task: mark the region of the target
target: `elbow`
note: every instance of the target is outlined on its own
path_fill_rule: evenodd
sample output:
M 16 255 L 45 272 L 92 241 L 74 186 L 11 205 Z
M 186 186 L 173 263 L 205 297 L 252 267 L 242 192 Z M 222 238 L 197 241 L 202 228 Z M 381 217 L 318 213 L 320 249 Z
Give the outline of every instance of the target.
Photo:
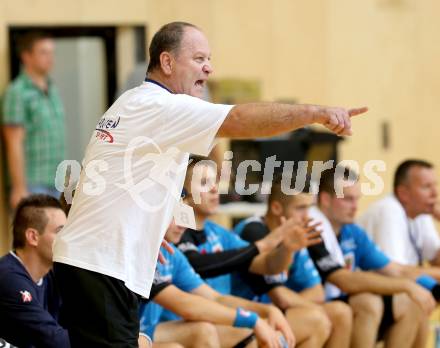
M 360 292 L 363 290 L 360 286 L 355 276 L 355 272 L 353 272 L 343 269 L 338 269 L 332 273 L 327 277 L 327 281 L 328 281 L 336 286 L 343 292 L 350 294 L 355 294 Z
M 361 292 L 361 291 L 360 287 L 356 286 L 356 284 L 352 284 L 343 282 L 340 284 L 334 284 L 343 292 L 349 294 L 355 294 Z
M 283 297 L 278 297 L 274 298 L 271 298 L 272 301 L 274 305 L 283 311 L 285 311 L 290 308 L 294 306 L 295 304 Z

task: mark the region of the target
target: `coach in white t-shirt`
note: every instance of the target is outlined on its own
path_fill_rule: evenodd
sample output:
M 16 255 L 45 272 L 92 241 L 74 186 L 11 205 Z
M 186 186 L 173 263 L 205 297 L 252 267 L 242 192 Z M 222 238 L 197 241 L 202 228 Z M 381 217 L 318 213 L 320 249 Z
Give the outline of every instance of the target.
M 208 155 L 216 137 L 245 138 L 269 136 L 293 130 L 312 123 L 320 123 L 339 135 L 351 135 L 350 117 L 365 112 L 367 108 L 351 109 L 323 107 L 310 105 L 288 105 L 269 103 L 246 104 L 233 106 L 208 103 L 201 100 L 207 79 L 212 72 L 208 41 L 200 29 L 188 23 L 174 22 L 164 26 L 153 37 L 150 48 L 150 61 L 145 82 L 123 94 L 100 119 L 86 150 L 81 176 L 66 226 L 59 234 L 54 245 L 55 270 L 64 300 L 61 321 L 69 331 L 72 347 L 136 347 L 139 329 L 136 294 L 148 298 L 152 282 L 160 245 L 179 199 L 184 180 L 189 153 Z
M 439 220 L 440 216 L 437 206 L 437 182 L 435 172 L 431 164 L 421 160 L 406 160 L 399 165 L 394 176 L 394 193 L 372 204 L 360 218 L 359 223 L 370 235 L 380 247 L 392 260 L 402 264 L 419 265 L 426 261 L 436 266 L 440 266 L 440 238 L 433 221 L 432 216 Z M 431 275 L 440 280 L 440 269 L 430 268 Z

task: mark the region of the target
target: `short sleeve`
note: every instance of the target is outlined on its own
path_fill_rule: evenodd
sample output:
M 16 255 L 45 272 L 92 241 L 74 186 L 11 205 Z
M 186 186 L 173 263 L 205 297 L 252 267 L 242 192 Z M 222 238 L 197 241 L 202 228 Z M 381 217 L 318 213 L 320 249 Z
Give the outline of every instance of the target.
M 249 242 L 246 241 L 242 239 L 238 236 L 232 232 L 228 232 L 226 230 L 223 234 L 224 244 L 225 250 L 228 250 L 242 248 L 249 246 Z
M 242 239 L 252 243 L 262 239 L 267 235 L 267 227 L 263 224 L 259 222 L 251 222 L 249 223 L 248 223 L 242 227 L 240 235 Z
M 163 290 L 170 285 L 171 285 L 170 277 L 161 274 L 157 267 L 156 267 L 154 275 L 153 283 L 151 288 L 150 293 L 149 299 L 152 300 Z
M 25 114 L 25 104 L 22 96 L 19 90 L 13 88 L 11 85 L 6 91 L 3 98 L 2 105 L 3 125 L 21 125 L 25 124 L 26 119 Z
M 163 114 L 163 124 L 160 136 L 164 147 L 176 147 L 182 151 L 204 156 L 208 155 L 214 144 L 215 137 L 224 120 L 234 105 L 227 105 L 210 103 L 194 97 L 182 94 L 170 94 L 164 99 Z
M 373 239 L 376 244 L 380 247 L 383 253 L 396 262 L 406 264 L 408 263 L 406 255 L 408 227 L 406 218 L 402 215 L 400 211 L 386 204 L 382 204 L 381 206 L 366 212 L 359 221 L 359 223 Z
M 422 249 L 423 259 L 430 261 L 434 259 L 437 253 L 440 248 L 440 238 L 433 221 L 432 217 L 428 215 L 423 215 L 418 218 L 421 221 L 418 221 L 418 228 L 422 238 Z
M 364 231 L 359 228 L 355 231 L 357 247 L 356 252 L 359 252 L 358 258 L 359 262 L 358 266 L 363 270 L 378 270 L 384 267 L 390 263 L 390 260 L 378 247 L 367 235 Z
M 185 257 L 179 249 L 175 249 L 174 253 L 173 258 L 175 258 L 175 263 L 173 273 L 173 284 L 181 290 L 186 292 L 190 292 L 200 286 L 204 283 L 200 276 L 198 275 Z
M 302 291 L 309 288 L 313 287 L 321 283 L 321 278 L 312 260 L 311 259 L 307 249 L 303 249 L 295 254 L 294 261 L 289 271 L 289 276 L 286 285 L 290 288 L 295 291 Z

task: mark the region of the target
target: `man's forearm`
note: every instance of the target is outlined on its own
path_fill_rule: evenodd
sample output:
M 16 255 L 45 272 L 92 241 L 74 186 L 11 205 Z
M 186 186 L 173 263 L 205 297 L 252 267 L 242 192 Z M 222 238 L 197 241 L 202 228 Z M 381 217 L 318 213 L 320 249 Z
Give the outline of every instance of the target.
M 252 273 L 267 275 L 280 273 L 289 268 L 292 261 L 292 254 L 294 253 L 283 245 L 281 245 L 269 252 L 263 253 L 254 258 L 249 268 Z
M 362 292 L 370 292 L 385 295 L 391 295 L 395 293 L 408 291 L 408 280 L 403 278 L 395 278 L 383 276 L 372 272 L 353 272 L 341 269 L 328 276 L 327 280 L 340 288 L 344 292 L 350 294 L 354 294 Z M 346 274 L 341 273 L 346 271 Z
M 278 286 L 268 292 L 268 294 L 273 304 L 279 308 L 284 311 L 291 307 L 312 305 L 315 306 L 317 305 L 306 299 L 301 295 L 284 286 Z
M 227 117 L 218 134 L 219 137 L 242 138 L 269 137 L 296 129 L 315 122 L 314 118 L 316 107 L 311 105 L 296 105 L 272 103 L 248 103 L 234 106 Z
M 217 137 L 241 138 L 268 137 L 291 131 L 313 123 L 321 124 L 333 132 L 339 135 L 351 135 L 351 117 L 364 113 L 368 110 L 366 107 L 353 109 L 348 109 L 336 107 L 329 107 L 313 105 L 298 105 L 271 103 L 253 103 L 249 104 L 236 105 L 232 108 L 219 130 Z
M 436 267 L 440 267 L 440 250 L 438 250 L 435 256 L 430 262 L 431 265 Z
M 202 254 L 197 251 L 193 250 L 185 252 L 185 255 L 188 259 L 190 263 L 198 274 L 205 278 L 213 277 L 230 273 L 241 269 L 246 270 L 248 269 L 249 265 L 258 254 L 258 250 L 255 245 L 252 244 L 247 247 L 236 249 L 223 251 L 218 253 L 214 253 Z
M 228 295 L 222 295 L 216 298 L 216 300 L 218 303 L 228 307 L 235 308 L 240 307 L 250 311 L 256 312 L 258 314 L 262 317 L 268 317 L 268 310 L 269 306 L 264 304 L 252 301 L 247 300 L 239 297 Z
M 22 188 L 26 188 L 25 165 L 24 151 L 23 144 L 23 137 L 21 133 L 15 132 L 14 133 L 18 133 L 16 138 L 13 133 L 4 130 L 6 151 L 7 157 L 9 175 L 10 175 L 12 186 L 16 188 L 18 187 Z
M 206 321 L 222 325 L 233 325 L 235 319 L 236 313 L 234 310 L 214 301 L 199 296 L 186 293 L 182 294 L 177 298 L 173 295 L 171 301 L 170 296 L 166 297 L 159 293 L 153 300 L 165 308 L 175 313 L 188 321 Z
M 414 267 L 413 270 L 412 275 L 414 275 L 410 278 L 415 279 L 414 274 L 417 276 L 419 276 L 423 274 L 428 275 L 432 277 L 439 282 L 440 282 L 440 267 L 433 267 L 428 266 L 426 267 Z

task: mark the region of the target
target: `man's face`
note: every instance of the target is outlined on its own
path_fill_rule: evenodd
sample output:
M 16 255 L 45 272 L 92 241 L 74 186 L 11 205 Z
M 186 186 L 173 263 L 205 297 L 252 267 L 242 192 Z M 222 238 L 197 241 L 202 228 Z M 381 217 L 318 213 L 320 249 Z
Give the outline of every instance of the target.
M 187 186 L 188 191 L 190 194 L 187 201 L 194 209 L 195 214 L 199 216 L 209 216 L 215 214 L 219 205 L 219 198 L 218 185 L 216 181 L 217 177 L 217 173 L 213 167 L 208 165 L 195 165 L 190 173 L 192 176 L 192 180 Z
M 47 38 L 36 41 L 30 51 L 23 52 L 22 56 L 24 65 L 36 72 L 44 75 L 49 73 L 53 66 L 54 62 L 54 43 L 52 39 Z
M 307 221 L 308 217 L 308 209 L 312 206 L 313 202 L 313 196 L 309 194 L 305 193 L 300 193 L 296 195 L 291 197 L 287 204 L 287 205 L 284 209 L 284 216 L 288 219 L 292 218 L 298 223 L 302 223 Z
M 190 27 L 185 27 L 183 36 L 180 48 L 176 55 L 173 55 L 175 61 L 173 65 L 171 78 L 173 82 L 173 86 L 174 92 L 181 94 L 187 94 L 196 97 L 202 98 L 208 77 L 213 72 L 210 61 L 210 49 L 207 39 L 203 33 L 197 29 Z
M 361 196 L 361 191 L 359 183 L 355 183 L 351 186 L 345 187 L 343 189 L 343 197 L 339 198 L 335 195 L 330 195 L 329 199 L 329 203 L 327 208 L 328 214 L 329 219 L 336 222 L 340 224 L 349 224 L 354 222 L 354 221 L 358 206 L 358 202 Z
M 64 212 L 60 209 L 54 208 L 46 208 L 45 212 L 48 218 L 48 222 L 43 232 L 39 235 L 38 244 L 36 248 L 38 253 L 43 260 L 49 264 L 51 264 L 53 259 L 52 247 L 56 234 L 62 229 L 66 222 L 66 216 Z
M 173 218 L 172 221 L 169 226 L 167 230 L 165 235 L 165 239 L 169 242 L 174 244 L 178 244 L 186 228 L 181 226 L 176 225 L 176 224 Z
M 409 169 L 407 181 L 398 189 L 399 197 L 410 210 L 417 215 L 420 214 L 430 214 L 433 212 L 434 206 L 437 200 L 437 182 L 434 169 L 416 166 Z

